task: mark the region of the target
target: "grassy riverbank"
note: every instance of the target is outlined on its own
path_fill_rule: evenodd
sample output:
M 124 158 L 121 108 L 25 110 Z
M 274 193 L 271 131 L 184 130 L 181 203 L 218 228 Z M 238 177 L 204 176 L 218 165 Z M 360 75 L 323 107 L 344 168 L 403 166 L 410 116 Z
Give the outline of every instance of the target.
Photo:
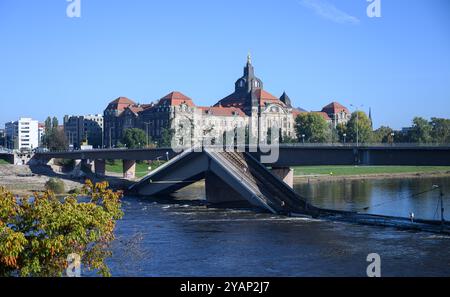
M 295 176 L 316 175 L 342 176 L 359 175 L 366 175 L 389 174 L 406 174 L 427 173 L 442 172 L 444 173 L 450 171 L 450 166 L 343 166 L 338 165 L 336 166 L 301 166 L 293 167 Z
M 137 162 L 136 165 L 136 177 L 139 178 L 144 176 L 149 173 L 148 167 L 149 168 L 150 166 L 152 171 L 164 163 L 165 162 L 161 161 L 159 162 L 154 162 L 150 165 L 144 162 Z M 121 160 L 117 160 L 115 161 L 107 161 L 106 164 L 106 171 L 120 174 L 123 173 L 123 167 L 122 162 Z
M 10 163 L 2 159 L 0 159 L 0 165 L 5 165 L 10 164 Z

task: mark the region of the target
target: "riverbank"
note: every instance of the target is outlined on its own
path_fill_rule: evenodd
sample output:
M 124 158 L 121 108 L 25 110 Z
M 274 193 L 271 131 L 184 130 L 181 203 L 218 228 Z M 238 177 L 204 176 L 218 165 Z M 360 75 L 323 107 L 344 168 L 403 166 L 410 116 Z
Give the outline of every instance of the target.
M 56 175 L 56 173 L 52 174 L 51 170 L 44 172 L 36 173 L 36 171 L 31 169 L 30 166 L 24 165 L 20 165 L 0 164 L 0 185 L 5 187 L 15 195 L 24 196 L 31 195 L 35 192 L 41 192 L 45 191 L 45 183 L 50 179 L 51 175 Z M 64 183 L 66 192 L 69 192 L 78 189 L 82 187 L 82 182 L 80 181 L 66 179 L 62 179 Z
M 365 166 L 317 166 L 313 167 L 294 167 L 294 181 L 297 183 L 304 183 L 330 181 L 363 180 L 361 179 L 391 179 L 414 178 L 445 177 L 450 177 L 450 166 Z M 309 172 L 309 174 L 305 174 L 302 172 Z
M 121 175 L 113 173 L 106 173 L 110 176 L 102 177 L 96 177 L 92 175 L 77 177 L 70 174 L 72 173 L 64 173 L 59 166 L 53 166 L 53 168 L 46 166 L 31 167 L 27 165 L 18 165 L 2 164 L 0 167 L 0 185 L 5 187 L 15 195 L 24 196 L 29 196 L 36 192 L 41 192 L 45 191 L 45 183 L 51 178 L 55 178 L 63 180 L 66 194 L 79 190 L 83 187 L 85 178 L 90 178 L 93 182 L 108 181 L 112 189 L 118 190 L 128 188 L 134 181 L 127 180 L 123 179 Z
M 337 165 L 328 165 L 324 166 L 299 166 L 293 167 L 295 176 L 310 175 L 328 175 L 339 176 L 360 175 L 383 174 L 408 174 L 425 173 L 446 172 L 450 172 L 450 166 L 365 166 Z

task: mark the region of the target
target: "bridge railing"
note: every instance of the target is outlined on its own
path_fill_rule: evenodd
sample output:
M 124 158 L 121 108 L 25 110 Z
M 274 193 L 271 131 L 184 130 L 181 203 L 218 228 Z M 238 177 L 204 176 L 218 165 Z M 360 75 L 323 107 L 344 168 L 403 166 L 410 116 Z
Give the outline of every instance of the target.
M 303 147 L 307 148 L 314 147 L 334 147 L 353 148 L 376 147 L 382 147 L 389 148 L 393 147 L 398 148 L 423 148 L 427 147 L 440 148 L 450 148 L 450 144 L 438 143 L 358 143 L 360 144 L 352 143 L 282 143 L 278 145 L 281 147 L 290 147 L 294 148 L 299 147 L 299 148 Z M 39 154 L 54 153 L 66 153 L 93 152 L 91 151 L 100 152 L 123 151 L 127 151 L 158 150 L 173 150 L 169 147 L 159 147 L 157 148 L 143 148 L 139 149 L 119 148 L 101 148 L 97 149 L 75 150 L 71 149 L 65 150 L 55 150 L 41 151 L 35 152 Z M 219 148 L 225 147 L 221 145 L 213 145 L 211 146 L 206 146 L 212 148 L 216 147 Z M 191 148 L 190 145 L 181 150 L 186 150 Z M 11 150 L 5 150 L 5 152 L 12 153 L 14 152 Z M 260 145 L 263 146 L 271 146 L 269 145 Z M 179 146 L 176 150 L 180 150 Z M 244 146 L 248 148 L 248 145 Z M 244 147 L 243 145 L 238 147 Z M 1 148 L 0 152 L 2 152 Z
M 410 148 L 417 147 L 450 147 L 450 143 L 392 143 L 358 143 L 360 144 L 354 143 L 283 143 L 279 146 L 292 147 L 388 147 Z

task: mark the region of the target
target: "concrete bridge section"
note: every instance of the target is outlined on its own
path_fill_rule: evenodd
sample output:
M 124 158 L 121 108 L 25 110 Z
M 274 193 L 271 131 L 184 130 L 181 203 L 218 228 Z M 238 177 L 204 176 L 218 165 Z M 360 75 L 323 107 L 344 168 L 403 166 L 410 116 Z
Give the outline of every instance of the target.
M 276 161 L 266 165 L 271 167 L 287 180 L 291 178 L 289 166 L 316 165 L 431 165 L 435 166 L 444 165 L 450 165 L 450 146 L 385 145 L 372 146 L 306 144 L 308 145 L 279 145 Z M 140 160 L 169 160 L 181 153 L 168 148 L 156 148 L 154 149 L 107 149 L 36 153 L 33 157 L 33 162 L 39 162 L 48 163 L 52 158 L 57 158 L 81 160 L 85 163 L 89 164 L 95 173 L 100 176 L 105 175 L 105 159 L 123 160 L 123 178 L 135 179 L 135 161 Z M 245 147 L 240 150 L 246 151 L 257 160 L 261 160 L 262 155 L 267 155 L 268 147 L 256 149 Z M 209 147 L 211 151 L 218 148 Z
M 36 153 L 33 157 L 32 162 L 44 164 L 48 164 L 53 159 L 68 159 L 80 161 L 84 164 L 82 165 L 90 168 L 93 172 L 99 176 L 104 176 L 106 172 L 106 160 L 123 160 L 123 178 L 135 179 L 136 163 L 137 160 L 169 160 L 180 153 L 176 152 L 169 148 L 156 148 L 154 149 L 102 149 L 84 150 Z
M 331 145 L 309 144 L 307 145 L 280 145 L 279 154 L 279 159 L 272 165 L 278 167 L 312 165 L 394 165 L 429 166 L 450 166 L 450 146 L 428 146 L 408 144 L 398 145 L 372 145 L 368 146 L 364 145 L 360 146 L 352 145 Z M 251 153 L 255 158 L 259 159 L 264 154 L 260 152 Z
M 130 187 L 130 190 L 139 195 L 149 196 L 161 194 L 169 194 L 201 179 L 205 178 L 206 196 L 208 202 L 214 204 L 220 204 L 242 202 L 246 202 L 254 206 L 260 207 L 277 214 L 304 213 L 313 211 L 314 207 L 308 204 L 306 200 L 301 197 L 287 184 L 283 180 L 286 176 L 286 171 L 276 169 L 274 174 L 248 153 L 234 152 L 220 152 L 213 149 L 206 149 L 202 152 L 194 152 L 190 150 L 183 153 L 154 171 L 136 184 Z
M 268 165 L 274 167 L 301 166 L 302 165 L 424 165 L 435 166 L 443 165 L 450 166 L 450 146 L 427 146 L 407 144 L 408 145 L 372 145 L 368 146 L 342 145 L 301 144 L 299 145 L 280 145 L 279 150 L 279 156 L 276 162 Z M 174 151 L 170 148 L 156 148 L 154 149 L 107 149 L 36 153 L 33 158 L 40 160 L 49 160 L 53 158 L 73 159 L 102 160 L 115 159 L 136 161 L 137 160 L 154 160 L 158 158 L 164 160 L 172 158 L 180 153 Z M 250 154 L 259 160 L 264 150 L 256 150 Z

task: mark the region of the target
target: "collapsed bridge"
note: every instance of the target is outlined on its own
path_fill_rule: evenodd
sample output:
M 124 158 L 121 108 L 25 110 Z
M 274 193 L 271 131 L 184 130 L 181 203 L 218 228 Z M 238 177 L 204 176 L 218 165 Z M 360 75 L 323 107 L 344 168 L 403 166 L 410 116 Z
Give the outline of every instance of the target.
M 206 148 L 201 152 L 196 152 L 192 150 L 187 150 L 152 172 L 137 183 L 131 186 L 129 190 L 138 195 L 151 196 L 162 194 L 169 194 L 200 180 L 205 178 L 206 198 L 209 203 L 218 204 L 245 202 L 257 207 L 261 207 L 275 214 L 310 213 L 316 209 L 292 189 L 292 170 L 277 168 L 270 170 L 248 153 L 244 152 L 230 152 L 218 150 L 211 148 Z

